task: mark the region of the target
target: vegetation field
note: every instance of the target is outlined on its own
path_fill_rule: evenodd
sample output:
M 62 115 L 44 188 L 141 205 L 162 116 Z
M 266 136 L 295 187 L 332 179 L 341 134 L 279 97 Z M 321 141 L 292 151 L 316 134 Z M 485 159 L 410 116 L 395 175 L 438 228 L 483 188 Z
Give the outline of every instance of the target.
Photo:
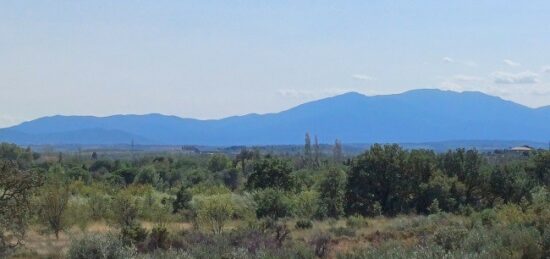
M 264 150 L 243 147 L 222 153 L 151 152 L 139 154 L 131 152 L 114 156 L 103 150 L 85 150 L 81 152 L 38 152 L 9 144 L 0 144 L 0 257 L 16 258 L 329 258 L 550 258 L 550 152 L 541 150 L 519 153 L 498 151 L 492 152 L 458 149 L 441 153 L 419 149 L 404 149 L 397 145 L 374 145 L 357 156 L 347 156 L 338 140 L 333 146 L 321 148 L 306 135 L 305 145 L 300 151 L 271 153 Z

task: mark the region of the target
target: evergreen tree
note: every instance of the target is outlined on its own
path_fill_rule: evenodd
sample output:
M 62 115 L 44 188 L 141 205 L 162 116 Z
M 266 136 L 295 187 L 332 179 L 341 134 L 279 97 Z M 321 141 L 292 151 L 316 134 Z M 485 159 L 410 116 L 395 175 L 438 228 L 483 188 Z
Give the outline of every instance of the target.
M 315 135 L 314 140 L 314 166 L 317 168 L 321 167 L 320 166 L 320 148 L 318 140 L 317 135 Z
M 335 143 L 333 149 L 333 157 L 334 163 L 340 163 L 342 160 L 343 155 L 342 154 L 342 146 L 341 142 L 337 139 L 336 138 Z
M 310 136 L 308 131 L 305 136 L 304 155 L 304 163 L 307 168 L 311 167 L 312 163 L 312 154 L 311 141 Z
M 176 194 L 176 198 L 173 203 L 173 211 L 174 213 L 185 209 L 190 209 L 190 203 L 192 199 L 192 195 L 185 186 L 181 186 L 181 187 Z

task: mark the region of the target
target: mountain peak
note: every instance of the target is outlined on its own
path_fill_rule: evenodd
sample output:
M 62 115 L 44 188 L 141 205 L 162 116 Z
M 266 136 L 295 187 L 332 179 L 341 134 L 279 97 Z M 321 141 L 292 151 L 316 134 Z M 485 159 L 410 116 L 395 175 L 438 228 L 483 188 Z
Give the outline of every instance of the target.
M 104 117 L 82 116 L 58 116 L 38 119 L 6 129 L 0 129 L 0 140 L 22 144 L 65 144 L 98 143 L 129 143 L 131 139 L 148 140 L 150 144 L 160 144 L 237 145 L 302 144 L 304 132 L 309 132 L 318 136 L 321 143 L 328 143 L 338 139 L 348 143 L 371 143 L 375 142 L 390 143 L 411 143 L 454 140 L 517 140 L 546 141 L 550 133 L 550 126 L 547 122 L 550 115 L 550 108 L 533 109 L 480 92 L 458 92 L 435 89 L 418 89 L 399 94 L 367 96 L 357 92 L 351 92 L 303 104 L 282 112 L 259 115 L 251 114 L 216 120 L 196 120 L 158 114 L 136 115 L 120 115 Z

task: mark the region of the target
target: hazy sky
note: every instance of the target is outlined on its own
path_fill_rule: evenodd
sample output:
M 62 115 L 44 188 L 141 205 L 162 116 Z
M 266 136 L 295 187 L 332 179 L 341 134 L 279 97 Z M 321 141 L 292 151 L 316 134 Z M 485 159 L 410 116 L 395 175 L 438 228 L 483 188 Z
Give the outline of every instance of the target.
M 0 1 L 0 127 L 47 115 L 61 114 L 95 115 L 160 113 L 197 118 L 218 118 L 231 115 L 280 111 L 306 101 L 350 91 L 372 94 L 396 93 L 417 88 L 434 88 L 481 91 L 533 107 L 550 105 L 550 1 L 443 1 L 439 0 L 427 1 L 297 1 L 120 1 L 5 1 Z

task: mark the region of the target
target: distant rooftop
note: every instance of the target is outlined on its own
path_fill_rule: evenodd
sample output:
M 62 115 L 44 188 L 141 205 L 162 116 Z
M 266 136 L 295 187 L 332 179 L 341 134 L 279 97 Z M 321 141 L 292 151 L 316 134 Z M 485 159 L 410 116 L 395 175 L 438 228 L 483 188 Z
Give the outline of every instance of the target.
M 519 146 L 511 148 L 512 151 L 532 151 L 533 149 L 533 148 L 526 145 L 522 145 L 524 146 Z

